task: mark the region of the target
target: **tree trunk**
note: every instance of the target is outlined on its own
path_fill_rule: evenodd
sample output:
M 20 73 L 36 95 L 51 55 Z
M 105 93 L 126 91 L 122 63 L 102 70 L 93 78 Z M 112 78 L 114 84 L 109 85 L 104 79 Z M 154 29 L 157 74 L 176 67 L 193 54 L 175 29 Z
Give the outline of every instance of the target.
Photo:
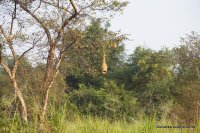
M 51 87 L 54 81 L 54 80 L 58 74 L 59 73 L 58 69 L 51 79 L 49 83 L 48 81 L 48 85 L 47 83 L 45 87 L 44 90 L 45 88 L 44 98 L 41 111 L 40 118 L 41 122 L 45 121 L 44 120 L 45 115 L 48 103 L 49 95 L 49 90 Z
M 45 115 L 48 103 L 49 95 L 49 90 L 53 82 L 54 72 L 54 65 L 53 61 L 55 53 L 55 44 L 51 44 L 51 49 L 50 47 L 49 54 L 47 60 L 46 70 L 44 78 L 44 84 L 42 88 L 43 88 L 44 92 L 44 93 L 41 106 L 41 111 L 39 115 L 39 121 L 40 119 L 39 127 L 40 129 L 38 130 L 42 130 L 44 125 L 45 119 Z
M 10 78 L 10 82 L 11 81 L 13 86 L 15 90 L 15 92 L 17 96 L 18 97 L 22 107 L 21 113 L 22 117 L 22 119 L 24 122 L 28 122 L 27 115 L 27 108 L 25 102 L 25 101 L 22 94 L 20 89 L 19 89 L 16 79 L 15 75 L 16 77 L 16 72 L 18 64 L 16 63 L 14 68 L 13 69 L 12 74 L 11 71 L 7 65 L 1 60 L 0 59 L 0 63 L 3 67 L 5 71 L 6 71 Z
M 46 85 L 45 86 L 45 89 L 44 87 L 45 91 L 44 96 L 44 100 L 42 101 L 41 110 L 41 111 L 39 115 L 39 121 L 40 119 L 39 124 L 39 131 L 42 132 L 43 132 L 44 128 L 45 120 L 45 115 L 47 108 L 49 97 L 49 91 L 52 85 L 55 78 L 59 72 L 60 71 L 57 71 L 50 81 L 48 80 L 47 79 L 46 82 L 47 83 L 47 81 L 48 81 L 49 81 L 48 84 L 44 84 Z
M 44 100 L 42 101 L 43 103 L 41 107 L 40 118 L 41 123 L 45 122 L 44 121 L 44 117 L 46 112 L 48 102 L 49 94 L 49 87 L 45 92 L 44 96 Z
M 198 65 L 196 66 L 197 74 L 197 75 L 200 81 L 200 73 Z
M 22 107 L 22 111 L 21 112 L 22 118 L 24 122 L 28 122 L 27 117 L 27 108 L 25 102 L 25 101 L 19 88 L 17 84 L 16 79 L 12 79 L 12 83 L 17 95 L 17 97 L 18 97 Z

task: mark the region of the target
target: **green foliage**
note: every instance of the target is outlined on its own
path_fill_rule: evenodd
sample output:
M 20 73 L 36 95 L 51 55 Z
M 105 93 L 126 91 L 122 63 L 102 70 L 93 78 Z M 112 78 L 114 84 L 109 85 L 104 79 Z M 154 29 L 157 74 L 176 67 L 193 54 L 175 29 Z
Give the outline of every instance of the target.
M 181 84 L 186 84 L 189 82 L 194 81 L 194 79 L 200 79 L 199 69 L 200 61 L 200 37 L 197 33 L 193 32 L 191 35 L 187 35 L 186 38 L 182 38 L 182 43 L 180 46 L 176 47 L 173 49 L 175 64 L 176 64 L 175 68 L 176 72 L 176 79 L 177 77 L 180 83 L 181 81 Z
M 127 75 L 129 76 L 128 81 L 131 81 L 129 82 L 125 82 L 129 85 L 126 86 L 130 88 L 128 89 L 133 90 L 133 91 L 138 100 L 139 105 L 143 108 L 148 115 L 154 114 L 156 112 L 159 116 L 162 113 L 160 107 L 168 102 L 169 99 L 171 98 L 170 89 L 172 85 L 172 71 L 170 67 L 172 65 L 169 56 L 170 58 L 170 52 L 168 49 L 164 49 L 157 52 L 150 49 L 146 49 L 142 47 L 138 47 L 134 50 L 136 51 L 131 55 L 129 59 L 129 63 L 127 71 L 132 73 Z
M 124 47 L 122 43 L 125 39 L 127 39 L 126 35 L 120 34 L 122 33 L 114 32 L 109 30 L 108 27 L 102 26 L 102 22 L 98 19 L 91 20 L 91 24 L 87 26 L 84 32 L 82 32 L 82 38 L 74 45 L 70 48 L 68 53 L 65 56 L 64 62 L 62 64 L 61 68 L 63 69 L 67 76 L 75 75 L 79 74 L 84 75 L 95 78 L 95 76 L 99 76 L 101 72 L 100 70 L 102 61 L 103 50 L 103 48 L 106 54 L 106 62 L 108 65 L 108 73 L 111 73 L 118 69 L 120 69 L 123 63 L 124 59 Z M 117 46 L 116 48 L 112 48 L 113 43 Z M 77 56 L 77 54 L 79 55 L 81 56 Z M 68 65 L 64 64 L 67 63 Z
M 74 72 L 70 75 L 67 75 L 66 78 L 66 82 L 67 86 L 71 88 L 72 89 L 77 89 L 81 88 L 79 86 L 79 84 L 84 84 L 86 86 L 92 86 L 97 88 L 101 88 L 103 86 L 104 80 L 102 76 L 101 75 L 95 76 L 90 75 L 90 74 L 78 72 Z
M 184 38 L 182 38 L 182 42 L 180 46 L 176 47 L 173 49 L 174 59 L 174 72 L 175 70 L 174 77 L 174 88 L 172 93 L 176 102 L 176 106 L 173 108 L 173 112 L 179 117 L 182 122 L 192 123 L 196 122 L 199 117 L 200 97 L 200 87 L 199 89 L 200 81 L 200 72 L 199 74 L 200 66 L 200 37 L 197 33 L 193 32 L 189 35 L 188 35 Z
M 9 94 L 11 87 L 12 89 L 10 82 L 9 81 L 9 77 L 5 74 L 4 70 L 0 68 L 0 97 L 2 97 L 4 95 Z
M 93 88 L 89 88 L 82 84 L 80 84 L 80 89 L 75 91 L 70 94 L 70 101 L 75 104 L 80 112 L 87 115 L 92 114 L 90 115 L 99 116 L 105 116 L 109 118 L 116 119 L 120 119 L 124 118 L 129 120 L 134 116 L 136 108 L 135 104 L 135 99 L 131 94 L 131 93 L 124 90 L 123 86 L 118 86 L 115 82 L 111 81 L 107 81 L 103 87 L 98 89 Z

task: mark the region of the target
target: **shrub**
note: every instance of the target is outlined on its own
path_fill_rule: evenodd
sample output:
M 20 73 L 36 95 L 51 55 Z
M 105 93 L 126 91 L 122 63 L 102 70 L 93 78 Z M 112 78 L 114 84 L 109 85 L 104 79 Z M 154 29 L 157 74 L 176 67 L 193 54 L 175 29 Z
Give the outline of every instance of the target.
M 112 119 L 130 119 L 135 116 L 134 115 L 136 110 L 136 100 L 131 93 L 125 90 L 123 85 L 119 86 L 115 82 L 111 81 L 106 81 L 103 87 L 104 88 L 96 89 L 92 87 L 87 87 L 83 84 L 79 84 L 79 90 L 76 90 L 72 92 L 69 96 L 69 98 L 70 102 L 75 104 L 80 112 L 85 115 L 104 116 L 105 116 Z

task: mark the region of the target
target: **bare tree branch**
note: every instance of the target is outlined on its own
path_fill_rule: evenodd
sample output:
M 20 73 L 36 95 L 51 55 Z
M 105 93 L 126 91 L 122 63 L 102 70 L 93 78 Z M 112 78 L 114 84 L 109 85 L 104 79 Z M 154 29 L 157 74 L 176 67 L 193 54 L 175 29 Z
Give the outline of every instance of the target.
M 14 60 L 18 60 L 16 58 L 16 53 L 13 46 L 12 41 L 13 38 L 10 36 L 6 35 L 5 31 L 4 31 L 2 26 L 0 24 L 0 30 L 3 35 L 5 38 L 8 44 L 13 56 Z
M 72 12 L 67 9 L 67 8 L 63 6 L 59 6 L 59 4 L 56 5 L 52 3 L 42 0 L 41 0 L 42 2 L 51 6 L 55 7 L 59 9 L 61 9 L 65 11 L 71 13 L 69 14 L 74 14 Z
M 77 8 L 74 2 L 74 0 L 70 0 L 70 2 L 74 10 L 75 14 L 77 14 L 78 13 Z
M 40 7 L 41 5 L 41 1 L 43 0 L 40 0 L 39 6 L 33 11 L 33 15 Z
M 68 49 L 76 42 L 78 37 L 73 41 L 73 42 L 68 45 L 65 49 L 60 52 L 60 56 L 61 55 Z
M 54 42 L 54 44 L 57 44 L 59 41 L 61 37 L 61 35 L 64 31 L 64 29 L 68 23 L 78 15 L 78 14 L 77 10 L 76 5 L 75 5 L 73 0 L 70 0 L 70 2 L 74 10 L 74 14 L 64 21 L 60 29 L 56 38 Z
M 11 36 L 13 28 L 14 20 L 16 17 L 16 12 L 17 8 L 16 5 L 16 1 L 14 0 L 14 4 L 15 4 L 13 13 L 12 14 L 11 22 L 10 33 Z
M 29 10 L 28 10 L 27 6 L 20 2 L 18 1 L 20 0 L 16 0 L 22 9 L 25 11 L 35 19 L 41 26 L 44 30 L 47 36 L 49 44 L 50 46 L 52 44 L 52 40 L 50 32 L 48 28 L 46 27 L 44 22 L 42 21 L 35 15 Z
M 44 35 L 42 36 L 37 40 L 34 42 L 33 41 L 33 46 L 28 49 L 22 53 L 22 54 L 19 58 L 18 60 L 22 60 L 20 59 L 28 52 L 33 49 L 38 42 L 42 39 Z
M 74 14 L 64 21 L 61 27 L 55 40 L 54 44 L 57 44 L 59 41 L 64 30 L 64 29 L 69 22 L 70 21 L 78 15 L 76 13 Z
M 2 49 L 3 51 L 3 45 L 0 41 L 0 64 L 3 58 Z
M 21 56 L 20 55 L 19 59 L 20 61 L 23 56 L 24 58 L 24 55 L 35 47 L 34 44 L 32 47 L 23 52 Z

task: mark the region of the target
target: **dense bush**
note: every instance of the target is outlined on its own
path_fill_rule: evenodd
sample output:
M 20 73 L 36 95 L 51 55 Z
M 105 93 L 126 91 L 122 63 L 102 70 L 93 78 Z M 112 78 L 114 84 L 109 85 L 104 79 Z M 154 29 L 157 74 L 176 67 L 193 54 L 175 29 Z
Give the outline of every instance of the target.
M 81 84 L 79 85 L 80 89 L 72 92 L 69 97 L 69 100 L 76 105 L 79 111 L 84 114 L 89 115 L 105 116 L 114 119 L 122 119 L 120 118 L 130 119 L 135 116 L 134 115 L 136 110 L 136 99 L 132 96 L 131 92 L 126 92 L 123 86 L 118 86 L 115 82 L 111 81 L 106 81 L 103 87 L 104 88 L 98 88 L 86 87 L 85 85 Z

